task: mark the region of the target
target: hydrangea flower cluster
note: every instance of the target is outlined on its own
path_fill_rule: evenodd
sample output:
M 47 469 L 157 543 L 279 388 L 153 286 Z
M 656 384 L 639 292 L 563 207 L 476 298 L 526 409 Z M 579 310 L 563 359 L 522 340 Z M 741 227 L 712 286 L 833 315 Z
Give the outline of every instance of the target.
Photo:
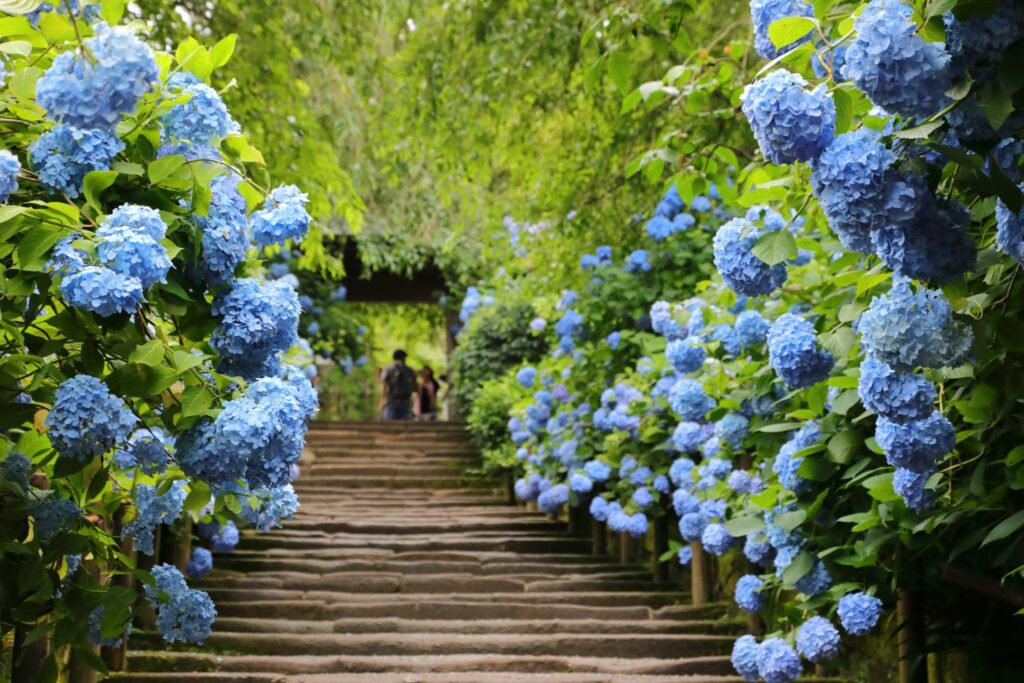
M 134 549 L 147 555 L 154 555 L 154 536 L 156 528 L 159 524 L 171 524 L 180 514 L 187 494 L 184 481 L 178 480 L 164 493 L 158 496 L 156 487 L 146 484 L 137 485 L 134 503 L 136 511 L 136 517 L 124 526 L 124 533 L 132 537 Z
M 158 81 L 158 68 L 151 49 L 141 41 L 127 27 L 111 27 L 101 23 L 96 26 L 96 34 L 83 42 L 83 48 L 89 56 L 80 55 L 75 51 L 66 51 L 57 56 L 48 70 L 38 81 L 36 87 L 36 100 L 46 111 L 51 120 L 78 128 L 111 130 L 120 122 L 124 115 L 133 113 L 140 98 L 152 89 Z
M 238 529 L 234 522 L 229 520 L 223 524 L 218 525 L 217 529 L 209 539 L 213 550 L 222 553 L 226 553 L 232 551 L 238 544 L 240 539 Z
M 668 190 L 657 206 L 654 216 L 648 220 L 645 230 L 655 242 L 662 242 L 675 234 L 685 232 L 696 224 L 696 220 L 693 215 L 685 211 L 685 203 L 679 195 L 674 183 Z
M 769 363 L 783 381 L 791 388 L 805 388 L 825 379 L 831 371 L 834 364 L 834 357 L 818 345 L 814 329 L 810 322 L 795 314 L 787 313 L 776 320 L 772 325 L 767 336 L 769 352 Z
M 308 231 L 311 219 L 305 207 L 309 197 L 293 185 L 286 185 L 271 190 L 262 207 L 253 214 L 250 221 L 250 230 L 254 242 L 261 247 L 283 243 L 287 240 L 301 240 Z
M 760 612 L 764 604 L 763 598 L 760 593 L 764 583 L 763 579 L 757 576 L 748 574 L 740 578 L 736 584 L 735 593 L 735 600 L 737 605 L 744 611 L 751 613 L 755 613 Z
M 21 171 L 20 163 L 17 157 L 9 151 L 5 149 L 0 151 L 0 203 L 6 202 L 9 198 L 18 188 L 18 177 Z
M 56 400 L 45 421 L 50 441 L 62 456 L 85 461 L 102 455 L 119 443 L 126 440 L 137 421 L 122 399 L 112 395 L 102 381 L 89 375 L 78 375 L 62 383 L 57 389 Z
M 772 163 L 785 164 L 816 159 L 835 137 L 836 112 L 832 98 L 823 84 L 812 89 L 802 76 L 780 68 L 746 87 L 741 98 L 743 111 L 765 158 Z
M 55 494 L 51 494 L 37 502 L 32 508 L 31 514 L 34 518 L 34 532 L 43 540 L 47 540 L 68 529 L 83 512 L 74 502 Z
M 914 291 L 909 279 L 895 276 L 891 290 L 883 295 L 874 297 L 867 311 L 863 313 L 857 325 L 862 343 L 869 354 L 898 372 L 909 372 L 918 367 L 936 368 L 956 366 L 966 360 L 973 342 L 972 332 L 967 326 L 954 319 L 952 308 L 941 292 L 927 289 Z
M 810 17 L 814 16 L 812 5 L 804 0 L 750 0 L 750 10 L 754 29 L 755 49 L 760 56 L 770 60 L 810 40 L 812 32 L 781 48 L 777 48 L 769 36 L 769 27 L 775 22 L 784 18 L 801 16 Z
M 256 489 L 253 493 L 258 498 L 259 504 L 255 508 L 250 505 L 243 505 L 243 513 L 252 527 L 260 531 L 266 532 L 281 525 L 282 520 L 290 519 L 298 509 L 299 502 L 292 485 L 290 483 L 280 487 Z
M 700 382 L 689 378 L 682 378 L 673 385 L 669 395 L 669 403 L 672 409 L 681 420 L 693 422 L 703 422 L 707 413 L 714 409 L 715 405 L 714 399 L 708 396 Z
M 120 467 L 126 468 L 139 467 L 144 474 L 151 475 L 166 471 L 174 444 L 174 439 L 159 427 L 145 427 L 134 432 L 130 437 L 126 448 L 117 452 L 114 459 Z
M 706 348 L 698 345 L 700 339 L 692 337 L 684 339 L 670 339 L 666 345 L 665 356 L 678 373 L 694 373 L 702 367 L 707 356 Z
M 238 125 L 231 117 L 226 106 L 218 93 L 211 87 L 198 81 L 192 74 L 180 73 L 171 77 L 168 82 L 169 88 L 180 88 L 180 94 L 188 98 L 187 101 L 174 105 L 162 118 L 165 133 L 174 140 L 201 145 L 205 145 L 239 131 Z
M 297 327 L 301 311 L 295 290 L 278 280 L 262 283 L 252 278 L 241 278 L 234 281 L 230 292 L 214 301 L 213 313 L 220 318 L 220 323 L 210 342 L 220 355 L 225 370 L 236 372 L 244 377 L 270 376 L 277 373 L 279 362 L 277 355 L 291 347 L 297 339 Z
M 858 385 L 858 393 L 862 402 L 867 409 L 893 422 L 899 423 L 923 419 L 929 416 L 932 412 L 936 397 L 935 386 L 922 376 L 910 373 L 898 373 L 889 366 L 869 355 L 865 359 L 860 366 L 861 372 Z
M 783 263 L 770 266 L 755 255 L 752 250 L 757 241 L 764 233 L 745 219 L 735 218 L 720 227 L 713 240 L 715 265 L 727 286 L 737 293 L 753 296 L 770 294 L 785 283 L 787 276 L 787 268 Z
M 872 0 L 855 22 L 856 35 L 849 45 L 844 58 L 843 75 L 868 95 L 872 102 L 889 112 L 909 116 L 930 116 L 942 106 L 944 95 L 951 85 L 950 57 L 941 43 L 929 43 L 917 34 L 911 7 L 898 0 Z
M 207 593 L 193 589 L 189 589 L 183 575 L 176 567 L 168 564 L 154 566 L 150 573 L 155 581 L 155 587 L 147 584 L 145 590 L 148 601 L 157 612 L 156 624 L 164 639 L 171 643 L 180 641 L 187 643 L 201 644 L 209 637 L 216 614 L 216 610 L 212 601 Z
M 192 553 L 186 567 L 186 573 L 190 578 L 197 579 L 201 579 L 213 569 L 213 560 L 212 553 L 208 549 L 200 547 L 196 547 L 192 549 Z
M 858 592 L 845 595 L 839 600 L 837 613 L 841 624 L 846 631 L 852 635 L 859 636 L 865 635 L 871 632 L 879 621 L 882 611 L 882 601 L 875 597 L 863 592 Z
M 91 170 L 109 170 L 114 159 L 124 148 L 124 143 L 111 131 L 99 129 L 84 129 L 61 123 L 39 137 L 29 148 L 30 161 L 42 184 L 51 192 L 64 193 L 73 198 L 79 197 L 84 178 Z
M 197 215 L 193 218 L 202 232 L 201 272 L 203 277 L 210 285 L 222 285 L 233 281 L 236 267 L 244 260 L 249 243 L 247 231 L 246 202 L 237 189 L 241 178 L 231 172 L 216 177 L 211 183 L 211 198 L 207 217 Z
M 799 629 L 796 643 L 797 649 L 804 657 L 813 662 L 818 663 L 834 658 L 839 652 L 841 641 L 839 631 L 826 619 L 819 616 L 813 616 L 804 623 Z
M 535 381 L 537 372 L 535 368 L 529 366 L 520 369 L 515 376 L 517 381 L 523 388 L 532 388 Z

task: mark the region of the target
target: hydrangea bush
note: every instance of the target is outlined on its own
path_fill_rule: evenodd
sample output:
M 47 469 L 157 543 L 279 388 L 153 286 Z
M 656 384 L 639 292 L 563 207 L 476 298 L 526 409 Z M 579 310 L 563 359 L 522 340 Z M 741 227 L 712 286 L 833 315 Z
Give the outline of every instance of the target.
M 755 565 L 738 583 L 722 582 L 739 609 L 760 614 L 768 637 L 739 637 L 731 654 L 736 671 L 746 680 L 791 681 L 815 663 L 831 667 L 868 635 L 898 626 L 891 617 L 903 591 L 926 591 L 939 600 L 956 600 L 942 568 L 952 566 L 980 582 L 998 580 L 1021 586 L 1024 554 L 1013 540 L 1024 525 L 1018 494 L 1024 486 L 1023 434 L 1007 407 L 1019 399 L 1018 354 L 1022 196 L 1018 81 L 1005 93 L 1017 54 L 1006 49 L 1024 36 L 1014 2 L 980 10 L 967 2 L 912 4 L 894 0 L 873 0 L 857 9 L 843 3 L 764 2 L 750 2 L 756 51 L 774 62 L 737 84 L 712 66 L 681 65 L 625 95 L 624 110 L 655 99 L 683 108 L 712 98 L 701 79 L 714 72 L 732 107 L 739 106 L 751 129 L 745 148 L 753 162 L 672 130 L 626 170 L 652 180 L 671 170 L 673 177 L 610 251 L 583 244 L 565 263 L 583 266 L 546 286 L 535 278 L 529 252 L 546 253 L 543 237 L 517 247 L 528 252 L 521 269 L 511 268 L 482 287 L 531 304 L 557 325 L 532 329 L 553 342 L 547 359 L 530 358 L 529 388 L 510 375 L 493 381 L 505 392 L 506 447 L 496 449 L 512 467 L 520 500 L 542 502 L 546 511 L 565 498 L 610 529 L 635 536 L 668 518 L 673 538 L 662 561 L 712 555 Z M 717 58 L 740 69 L 752 44 L 736 41 Z M 645 249 L 649 271 L 632 266 L 635 250 Z M 565 288 L 577 293 L 568 307 L 560 306 Z M 543 391 L 556 385 L 564 390 L 555 401 Z M 619 39 L 631 30 L 623 19 Z
M 5 16 L 4 139 L 0 160 L 0 268 L 3 272 L 3 361 L 0 365 L 0 447 L 4 538 L 23 552 L 3 552 L 3 584 L 25 599 L 2 606 L 2 630 L 53 638 L 47 676 L 57 676 L 69 649 L 80 654 L 96 643 L 112 647 L 129 634 L 136 610 L 146 609 L 134 591 L 110 583 L 111 575 L 133 573 L 156 613 L 156 626 L 168 642 L 201 643 L 210 633 L 217 610 L 206 592 L 189 587 L 179 568 L 157 563 L 150 572 L 135 568 L 130 551 L 159 558 L 156 533 L 183 534 L 198 522 L 200 535 L 186 571 L 199 579 L 215 566 L 215 553 L 229 552 L 239 542 L 239 528 L 270 529 L 295 512 L 298 502 L 292 487 L 308 421 L 317 411 L 312 345 L 298 335 L 303 312 L 296 277 L 282 278 L 261 263 L 299 252 L 310 223 L 305 194 L 293 186 L 272 187 L 260 154 L 232 118 L 217 89 L 227 81 L 215 72 L 231 58 L 234 36 L 207 47 L 190 38 L 170 53 L 150 46 L 142 22 L 122 22 L 123 1 L 53 6 L 20 2 L 32 14 Z M 73 571 L 84 556 L 96 571 Z M 84 661 L 100 666 L 95 654 Z

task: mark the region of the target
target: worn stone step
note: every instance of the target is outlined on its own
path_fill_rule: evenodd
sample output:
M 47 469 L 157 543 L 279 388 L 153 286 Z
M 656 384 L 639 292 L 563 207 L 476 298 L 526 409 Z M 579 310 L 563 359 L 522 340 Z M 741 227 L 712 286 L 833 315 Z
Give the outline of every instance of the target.
M 589 540 L 528 535 L 516 538 L 507 533 L 494 537 L 488 537 L 482 534 L 473 537 L 455 536 L 443 536 L 433 537 L 426 535 L 407 537 L 399 536 L 400 529 L 392 537 L 350 536 L 335 534 L 329 536 L 309 535 L 290 536 L 284 533 L 270 533 L 257 536 L 246 536 L 246 546 L 254 549 L 278 547 L 297 549 L 352 548 L 360 547 L 400 552 L 438 550 L 455 550 L 507 551 L 525 553 L 557 552 L 575 548 L 581 552 L 589 547 Z
M 601 633 L 620 634 L 660 633 L 671 634 L 740 634 L 745 626 L 738 620 L 718 619 L 663 620 L 609 620 L 587 619 L 574 620 L 558 619 L 540 620 L 536 619 L 428 620 L 412 620 L 399 618 L 310 620 L 298 615 L 293 619 L 253 619 L 234 617 L 217 617 L 217 631 L 241 633 L 253 632 L 266 633 L 435 633 L 460 634 L 467 633 L 482 634 L 489 633 L 538 634 L 596 634 Z
M 400 489 L 409 488 L 456 489 L 493 488 L 493 483 L 460 475 L 448 477 L 386 476 L 361 475 L 357 476 L 330 478 L 332 477 L 320 477 L 313 479 L 300 477 L 295 483 L 295 489 L 298 493 L 319 491 L 336 493 L 343 487 L 347 489 L 366 489 L 387 488 Z
M 601 565 L 568 565 L 526 561 L 488 564 L 473 561 L 431 560 L 408 561 L 338 560 L 328 560 L 316 558 L 274 558 L 243 556 L 230 553 L 216 555 L 215 567 L 219 570 L 256 573 L 285 571 L 317 573 L 364 572 L 375 572 L 426 575 L 458 573 L 489 576 L 525 575 L 550 578 L 591 576 L 604 578 L 643 581 L 649 576 L 648 572 L 640 570 L 623 571 L 613 566 Z
M 400 603 L 439 603 L 447 601 L 494 605 L 533 604 L 605 607 L 639 607 L 658 608 L 688 601 L 688 594 L 679 592 L 580 592 L 564 593 L 499 592 L 451 594 L 441 593 L 387 593 L 388 601 Z M 209 587 L 208 592 L 218 604 L 229 601 L 322 600 L 330 604 L 354 608 L 381 601 L 381 594 L 372 593 L 314 590 L 299 590 L 280 588 L 231 588 Z
M 244 656 L 204 653 L 143 651 L 130 654 L 134 671 L 208 671 L 278 673 L 291 675 L 310 674 L 407 672 L 411 673 L 508 672 L 540 673 L 545 672 L 561 673 L 570 672 L 628 675 L 699 675 L 732 676 L 733 672 L 728 656 L 716 656 L 672 659 L 640 658 L 577 657 L 561 655 L 508 655 L 482 654 L 397 656 L 321 655 L 278 656 L 262 655 Z
M 185 682 L 206 683 L 214 681 L 218 683 L 480 683 L 484 680 L 488 683 L 744 683 L 742 678 L 734 676 L 687 675 L 675 676 L 587 673 L 564 673 L 548 672 L 542 673 L 478 671 L 434 673 L 416 673 L 400 672 L 343 674 L 339 673 L 284 675 L 280 674 L 194 673 L 161 672 L 116 674 L 107 680 L 123 683 L 181 683 Z
M 215 631 L 204 644 L 204 649 L 233 653 L 271 655 L 292 655 L 299 654 L 322 655 L 377 656 L 400 655 L 414 657 L 435 655 L 476 654 L 528 656 L 554 655 L 584 657 L 651 658 L 701 657 L 729 654 L 735 638 L 730 636 L 699 634 L 604 634 L 556 633 L 549 634 L 493 633 L 483 634 L 383 633 L 364 634 L 332 633 L 235 633 Z M 164 642 L 158 633 L 140 633 L 132 636 L 139 647 L 160 647 Z

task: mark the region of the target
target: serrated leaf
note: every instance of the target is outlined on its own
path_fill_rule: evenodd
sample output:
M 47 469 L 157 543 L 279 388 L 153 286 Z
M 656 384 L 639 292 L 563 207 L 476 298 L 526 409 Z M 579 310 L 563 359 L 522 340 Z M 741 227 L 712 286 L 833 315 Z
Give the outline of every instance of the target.
M 158 340 L 152 340 L 135 348 L 129 356 L 129 362 L 131 362 L 152 367 L 156 367 L 162 364 L 164 357 L 164 348 L 162 343 Z
M 225 65 L 231 58 L 235 50 L 238 34 L 230 34 L 218 42 L 210 51 L 209 58 L 214 68 Z
M 832 95 L 836 111 L 836 134 L 838 135 L 849 131 L 853 116 L 853 102 L 852 98 L 844 88 L 837 88 L 832 91 Z
M 207 387 L 203 386 L 188 386 L 181 395 L 181 411 L 182 417 L 191 417 L 204 415 L 209 410 L 213 403 L 214 397 Z
M 933 132 L 943 125 L 943 120 L 939 119 L 940 120 L 930 121 L 908 128 L 894 132 L 894 137 L 905 139 L 921 139 L 929 137 Z
M 782 579 L 787 586 L 793 586 L 802 578 L 809 573 L 813 566 L 813 559 L 809 553 L 801 551 L 786 568 L 783 573 Z
M 988 544 L 1006 537 L 1014 533 L 1024 525 L 1024 509 L 1015 513 L 1001 522 L 993 528 L 981 543 L 981 548 Z
M 629 88 L 629 82 L 632 70 L 632 66 L 629 58 L 627 54 L 621 51 L 617 51 L 610 54 L 607 61 L 607 71 L 618 89 L 622 93 L 626 93 Z
M 797 256 L 797 247 L 795 237 L 786 229 L 766 233 L 759 238 L 752 249 L 753 254 L 768 265 L 773 266 L 787 261 Z
M 120 22 L 125 10 L 126 0 L 102 0 L 100 13 L 104 20 L 112 26 Z

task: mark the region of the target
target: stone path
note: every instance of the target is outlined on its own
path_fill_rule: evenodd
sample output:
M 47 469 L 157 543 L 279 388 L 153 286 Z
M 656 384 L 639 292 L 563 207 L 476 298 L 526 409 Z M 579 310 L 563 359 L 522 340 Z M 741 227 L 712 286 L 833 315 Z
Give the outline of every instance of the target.
M 199 585 L 214 597 L 219 615 L 205 647 L 168 651 L 156 635 L 132 635 L 127 672 L 112 677 L 121 683 L 209 681 L 228 683 L 431 683 L 435 682 L 554 683 L 735 683 L 727 655 L 737 628 L 716 606 L 692 607 L 677 585 L 653 584 L 648 572 L 589 555 L 589 541 L 568 536 L 563 525 L 499 501 L 485 482 L 469 480 L 463 472 L 477 457 L 464 431 L 455 425 L 357 423 L 315 423 L 308 439 L 316 457 L 296 483 L 301 510 L 284 528 L 261 536 L 246 533 L 234 553 L 216 557 L 215 570 Z

